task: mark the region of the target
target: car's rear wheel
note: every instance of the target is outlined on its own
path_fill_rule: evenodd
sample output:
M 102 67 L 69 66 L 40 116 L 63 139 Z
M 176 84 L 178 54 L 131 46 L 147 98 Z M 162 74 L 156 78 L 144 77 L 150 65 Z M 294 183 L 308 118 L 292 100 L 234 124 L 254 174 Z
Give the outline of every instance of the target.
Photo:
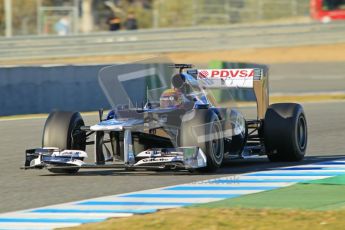
M 306 152 L 308 136 L 306 117 L 302 105 L 291 103 L 278 103 L 276 104 L 272 104 L 267 110 L 264 122 L 264 139 L 267 155 L 270 161 L 276 162 L 277 161 L 301 161 L 304 157 Z
M 224 141 L 222 127 L 220 121 L 218 117 L 212 110 L 201 109 L 199 110 L 194 110 L 190 113 L 185 115 L 182 121 L 180 130 L 179 141 L 179 146 L 195 146 L 199 147 L 203 151 L 207 158 L 207 165 L 205 168 L 201 168 L 200 171 L 207 172 L 213 172 L 217 170 L 221 165 L 223 161 L 224 157 Z
M 79 112 L 75 112 L 53 111 L 49 116 L 46 121 L 44 128 L 42 140 L 42 147 L 55 147 L 61 150 L 69 149 L 70 150 L 80 150 L 85 151 L 86 147 L 86 137 L 85 132 L 81 131 L 81 126 L 84 126 L 84 122 Z M 47 169 L 54 173 L 75 173 L 80 169 L 76 168 L 70 169 Z

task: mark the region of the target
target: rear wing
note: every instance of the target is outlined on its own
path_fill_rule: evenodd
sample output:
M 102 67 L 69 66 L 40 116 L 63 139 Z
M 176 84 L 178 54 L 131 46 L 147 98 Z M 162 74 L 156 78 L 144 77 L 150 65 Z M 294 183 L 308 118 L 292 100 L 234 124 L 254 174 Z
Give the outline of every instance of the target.
M 261 68 L 255 68 L 214 69 L 205 69 L 191 70 L 190 74 L 196 77 L 198 81 L 203 87 L 210 88 L 240 88 L 253 89 L 257 104 L 257 113 L 259 119 L 264 119 L 266 111 L 269 105 L 269 96 L 268 73 L 268 66 L 260 66 Z

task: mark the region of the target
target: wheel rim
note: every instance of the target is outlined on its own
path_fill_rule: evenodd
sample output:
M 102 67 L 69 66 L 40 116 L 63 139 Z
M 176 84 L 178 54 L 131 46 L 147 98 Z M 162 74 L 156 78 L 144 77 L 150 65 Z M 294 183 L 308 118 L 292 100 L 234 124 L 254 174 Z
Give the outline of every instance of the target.
M 80 120 L 78 120 L 74 125 L 73 129 L 72 127 L 71 138 L 71 148 L 79 150 L 83 150 L 85 147 L 85 133 L 80 129 L 83 124 L 84 123 Z
M 304 116 L 300 116 L 298 121 L 297 132 L 297 139 L 299 146 L 299 147 L 301 150 L 305 149 L 307 140 L 307 129 L 306 122 Z
M 213 137 L 211 141 L 211 146 L 212 154 L 214 157 L 215 162 L 220 165 L 222 162 L 223 157 L 223 153 L 221 149 L 221 142 L 220 129 L 218 124 L 214 124 L 212 130 L 212 137 Z

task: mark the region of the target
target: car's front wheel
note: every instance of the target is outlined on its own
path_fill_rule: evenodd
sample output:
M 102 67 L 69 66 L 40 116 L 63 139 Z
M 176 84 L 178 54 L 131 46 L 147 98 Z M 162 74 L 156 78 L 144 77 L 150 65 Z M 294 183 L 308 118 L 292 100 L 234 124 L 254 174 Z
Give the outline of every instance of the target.
M 216 113 L 211 110 L 201 109 L 199 110 L 194 110 L 184 116 L 181 123 L 179 139 L 179 145 L 182 147 L 193 146 L 197 146 L 203 151 L 207 158 L 207 166 L 200 171 L 209 172 L 213 172 L 217 170 L 221 165 L 223 161 L 224 157 L 224 140 L 222 128 L 221 123 Z
M 84 122 L 79 112 L 73 112 L 55 111 L 51 112 L 45 123 L 42 140 L 42 147 L 55 147 L 61 150 L 80 150 L 85 151 L 86 147 L 86 137 L 85 132 L 80 130 L 81 126 L 84 126 Z M 80 169 L 76 168 L 71 169 L 47 169 L 54 173 L 75 173 Z

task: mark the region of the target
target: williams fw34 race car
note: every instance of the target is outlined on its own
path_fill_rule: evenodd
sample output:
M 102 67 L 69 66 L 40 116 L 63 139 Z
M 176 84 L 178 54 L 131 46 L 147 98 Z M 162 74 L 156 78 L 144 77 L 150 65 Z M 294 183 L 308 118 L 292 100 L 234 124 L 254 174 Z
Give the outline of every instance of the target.
M 99 82 L 112 108 L 105 117 L 101 108 L 99 112 L 99 123 L 91 125 L 85 125 L 80 112 L 52 111 L 47 119 L 44 128 L 41 148 L 26 150 L 24 169 L 41 169 L 45 168 L 54 173 L 75 173 L 82 168 L 98 168 L 111 167 L 129 170 L 141 169 L 150 170 L 182 170 L 206 172 L 214 172 L 228 159 L 267 155 L 270 161 L 301 161 L 304 157 L 307 145 L 307 124 L 305 114 L 301 105 L 292 103 L 269 104 L 268 71 L 267 66 L 251 64 L 231 67 L 224 69 L 194 69 L 190 64 L 168 64 L 162 61 L 155 64 L 151 61 L 105 67 L 99 73 Z M 89 156 L 86 152 L 86 145 L 94 145 L 94 163 L 88 163 L 84 160 Z M 255 115 L 245 116 L 243 111 L 254 104 Z

